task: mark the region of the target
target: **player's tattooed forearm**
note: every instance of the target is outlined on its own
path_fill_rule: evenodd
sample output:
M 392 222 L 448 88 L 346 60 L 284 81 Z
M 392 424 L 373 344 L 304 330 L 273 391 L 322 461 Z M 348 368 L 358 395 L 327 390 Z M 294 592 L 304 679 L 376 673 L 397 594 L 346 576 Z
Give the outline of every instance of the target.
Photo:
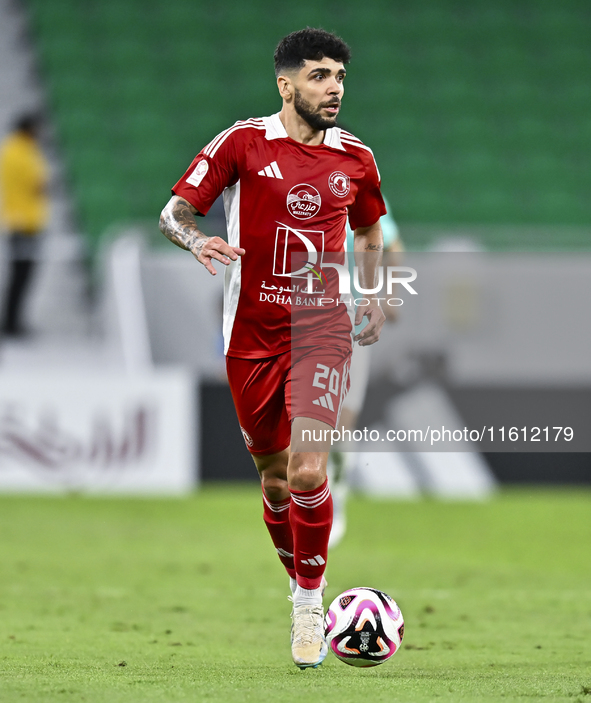
M 366 251 L 383 251 L 383 246 L 382 244 L 378 244 L 369 243 L 366 247 Z
M 180 198 L 173 201 L 166 206 L 161 215 L 159 225 L 162 232 L 170 241 L 181 248 L 194 252 L 196 247 L 201 241 L 206 239 L 205 235 L 198 230 L 193 213 L 185 200 Z

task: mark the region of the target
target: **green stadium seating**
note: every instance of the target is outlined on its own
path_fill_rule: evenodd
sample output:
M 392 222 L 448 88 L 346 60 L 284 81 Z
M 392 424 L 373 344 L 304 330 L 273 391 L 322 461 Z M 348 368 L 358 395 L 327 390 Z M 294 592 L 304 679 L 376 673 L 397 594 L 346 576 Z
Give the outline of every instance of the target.
M 343 110 L 344 125 L 370 144 L 378 159 L 385 193 L 400 224 L 453 225 L 570 225 L 570 237 L 546 238 L 539 246 L 590 247 L 587 229 L 591 221 L 591 128 L 590 53 L 591 4 L 583 0 L 422 0 L 376 0 L 363 4 L 343 0 L 336 6 L 309 1 L 279 7 L 270 0 L 207 2 L 203 0 L 88 0 L 26 0 L 53 115 L 76 197 L 82 224 L 92 246 L 114 220 L 156 220 L 170 189 L 199 149 L 235 120 L 273 112 L 281 106 L 274 82 L 271 55 L 280 36 L 308 24 L 336 31 L 350 42 L 353 52 Z M 484 244 L 494 249 L 514 244 L 492 226 Z M 537 247 L 535 236 L 525 246 Z

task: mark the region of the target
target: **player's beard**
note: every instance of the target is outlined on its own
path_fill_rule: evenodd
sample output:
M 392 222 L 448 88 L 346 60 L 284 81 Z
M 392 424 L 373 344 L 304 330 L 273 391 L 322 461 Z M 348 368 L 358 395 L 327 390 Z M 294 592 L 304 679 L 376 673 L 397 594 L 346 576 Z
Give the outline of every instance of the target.
M 303 98 L 299 90 L 296 87 L 294 97 L 294 107 L 298 115 L 308 123 L 314 130 L 322 131 L 336 126 L 337 116 L 330 118 L 323 118 L 319 113 L 320 107 L 316 108 L 309 102 Z

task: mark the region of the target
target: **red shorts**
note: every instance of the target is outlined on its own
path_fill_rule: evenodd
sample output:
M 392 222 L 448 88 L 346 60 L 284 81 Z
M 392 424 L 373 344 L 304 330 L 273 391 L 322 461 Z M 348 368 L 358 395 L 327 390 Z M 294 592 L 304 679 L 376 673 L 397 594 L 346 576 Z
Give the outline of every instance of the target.
M 241 429 L 248 449 L 252 454 L 265 455 L 277 453 L 287 448 L 291 441 L 291 421 L 297 417 L 305 417 L 319 420 L 336 429 L 342 403 L 349 388 L 349 370 L 351 355 L 351 345 L 338 346 L 332 347 L 312 347 L 295 349 L 273 357 L 261 359 L 226 358 L 227 374 Z

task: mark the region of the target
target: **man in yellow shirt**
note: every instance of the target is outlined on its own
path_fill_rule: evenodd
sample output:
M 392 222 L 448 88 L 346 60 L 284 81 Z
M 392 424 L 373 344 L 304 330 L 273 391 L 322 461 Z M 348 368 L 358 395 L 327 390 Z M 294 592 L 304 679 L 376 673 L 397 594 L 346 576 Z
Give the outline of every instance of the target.
M 22 323 L 22 306 L 38 256 L 40 240 L 39 235 L 47 225 L 49 210 L 47 190 L 48 168 L 37 141 L 40 118 L 29 113 L 18 120 L 13 131 L 6 137 L 0 148 L 0 219 L 9 236 L 9 254 L 10 262 L 9 279 L 4 304 L 1 332 L 6 335 L 19 336 L 25 332 Z

